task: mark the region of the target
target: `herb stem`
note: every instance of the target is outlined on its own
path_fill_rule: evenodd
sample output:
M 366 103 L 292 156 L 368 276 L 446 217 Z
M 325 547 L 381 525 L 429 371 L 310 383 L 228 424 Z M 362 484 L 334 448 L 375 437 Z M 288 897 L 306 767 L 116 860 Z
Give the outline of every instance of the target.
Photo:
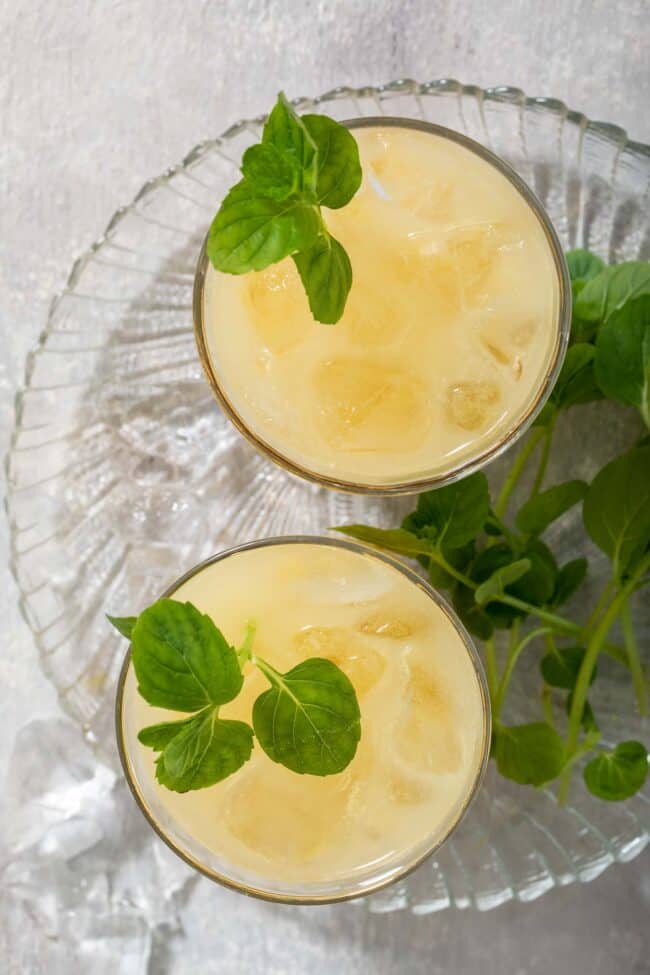
M 563 617 L 528 603 L 505 593 L 496 596 L 494 601 L 500 602 L 523 611 L 528 614 L 535 616 L 547 623 L 555 629 L 570 634 L 581 634 L 582 630 L 580 626 Z
M 531 493 L 531 497 L 535 497 L 539 493 L 542 486 L 548 465 L 555 426 L 556 413 L 553 418 L 544 429 L 545 433 L 541 456 L 532 489 Z
M 511 494 L 522 475 L 528 461 L 541 439 L 546 435 L 546 427 L 537 427 L 533 431 L 515 459 L 501 489 L 494 509 L 497 517 L 502 518 L 507 507 Z
M 515 667 L 520 655 L 527 645 L 539 637 L 549 633 L 548 627 L 541 627 L 531 631 L 520 640 L 517 639 L 518 633 L 517 620 L 513 626 L 513 640 L 512 638 L 505 669 L 497 690 L 493 711 L 496 718 L 499 718 L 507 690 Z
M 458 570 L 452 565 L 448 561 L 438 547 L 434 552 L 430 552 L 430 558 L 434 561 L 451 576 L 464 585 L 473 590 L 477 588 L 478 584 L 468 576 Z
M 638 709 L 641 715 L 645 716 L 648 711 L 648 703 L 647 682 L 641 662 L 632 619 L 630 606 L 628 597 L 623 606 L 621 613 L 621 620 L 628 661 L 636 696 Z
M 610 629 L 626 604 L 630 594 L 634 589 L 639 580 L 650 565 L 650 555 L 647 555 L 638 566 L 636 570 L 612 600 L 600 619 L 587 645 L 585 653 L 574 689 L 566 744 L 567 764 L 575 753 L 578 742 L 583 712 L 593 671 L 599 654 L 605 642 Z M 560 778 L 558 797 L 560 804 L 565 803 L 568 797 L 571 777 L 571 766 L 567 765 Z
M 612 592 L 615 587 L 615 580 L 613 576 L 608 582 L 601 593 L 584 627 L 585 631 L 589 631 L 595 624 Z
M 257 629 L 257 623 L 250 619 L 246 624 L 246 631 L 243 643 L 237 651 L 237 657 L 241 668 L 252 658 L 252 648 Z

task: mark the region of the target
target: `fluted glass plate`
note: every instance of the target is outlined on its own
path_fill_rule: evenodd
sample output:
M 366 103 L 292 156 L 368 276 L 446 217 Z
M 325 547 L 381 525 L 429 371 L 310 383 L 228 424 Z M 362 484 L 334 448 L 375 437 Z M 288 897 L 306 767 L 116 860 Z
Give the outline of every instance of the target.
M 116 212 L 101 239 L 74 265 L 64 291 L 53 301 L 46 329 L 28 360 L 25 385 L 18 398 L 16 428 L 8 464 L 8 506 L 12 535 L 12 568 L 19 586 L 23 611 L 35 635 L 43 668 L 58 690 L 60 700 L 105 761 L 116 763 L 112 731 L 114 690 L 125 645 L 105 623 L 104 612 L 137 612 L 191 565 L 224 547 L 267 535 L 325 532 L 329 526 L 355 520 L 389 525 L 411 505 L 408 499 L 384 500 L 333 493 L 293 478 L 257 454 L 222 416 L 202 374 L 192 334 L 191 304 L 194 269 L 201 242 L 217 205 L 234 180 L 244 148 L 259 138 L 263 118 L 239 122 L 219 137 L 196 146 L 179 165 L 145 184 L 132 203 Z M 514 88 L 481 89 L 443 80 L 424 84 L 401 80 L 378 88 L 340 89 L 297 103 L 300 111 L 324 111 L 337 118 L 386 114 L 426 119 L 464 132 L 502 156 L 528 181 L 549 211 L 565 247 L 587 246 L 611 262 L 649 256 L 650 240 L 647 205 L 650 170 L 650 147 L 630 142 L 622 128 L 590 121 L 554 99 L 530 98 Z M 483 791 L 453 840 L 404 882 L 366 901 L 373 911 L 408 907 L 421 914 L 451 906 L 488 909 L 510 899 L 530 900 L 559 884 L 591 880 L 614 862 L 632 859 L 648 842 L 649 790 L 621 804 L 600 803 L 588 794 L 577 777 L 569 805 L 559 808 L 551 792 L 521 788 L 500 778 L 491 767 Z M 550 475 L 586 478 L 638 433 L 638 424 L 628 411 L 597 403 L 564 417 Z M 592 699 L 606 742 L 648 736 L 647 721 L 636 716 L 631 689 L 604 665 Z M 538 712 L 537 659 L 531 650 L 514 684 L 511 718 L 530 721 Z M 562 562 L 585 548 L 578 516 L 569 514 L 556 528 L 552 542 Z M 592 587 L 606 574 L 605 562 L 593 550 Z M 508 455 L 488 472 L 496 483 L 508 465 Z M 640 620 L 647 649 L 648 619 Z

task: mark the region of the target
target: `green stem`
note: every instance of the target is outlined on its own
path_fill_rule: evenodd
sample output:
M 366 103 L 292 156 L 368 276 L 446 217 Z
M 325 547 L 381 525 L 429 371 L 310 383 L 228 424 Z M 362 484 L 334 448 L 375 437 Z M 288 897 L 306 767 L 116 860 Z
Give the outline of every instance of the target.
M 607 634 L 624 607 L 632 591 L 650 564 L 650 556 L 646 556 L 626 583 L 622 586 L 601 617 L 587 645 L 585 655 L 579 671 L 573 694 L 566 745 L 567 763 L 571 760 L 575 752 L 579 739 L 582 715 L 593 671 L 599 654 L 606 640 Z M 557 800 L 562 804 L 568 798 L 571 776 L 571 769 L 569 764 L 561 774 Z
M 594 626 L 604 607 L 612 592 L 615 587 L 615 578 L 611 577 L 607 584 L 601 593 L 584 627 L 584 629 L 588 631 Z
M 545 436 L 545 427 L 537 427 L 533 431 L 517 456 L 505 480 L 498 497 L 495 507 L 495 513 L 500 519 L 504 515 L 510 497 L 523 472 L 528 461 L 541 439 Z
M 544 441 L 539 463 L 531 493 L 531 497 L 535 497 L 539 493 L 544 480 L 549 460 L 555 425 L 555 416 L 544 429 L 545 433 Z
M 257 622 L 250 620 L 246 624 L 246 631 L 243 643 L 237 651 L 237 656 L 241 670 L 246 662 L 251 659 L 252 653 L 252 648 L 257 628 Z
M 549 624 L 555 629 L 570 634 L 578 635 L 582 633 L 582 628 L 563 617 L 504 593 L 496 597 L 495 601 L 502 603 L 521 610 L 540 619 Z
M 640 658 L 628 599 L 623 606 L 621 617 L 625 646 L 639 711 L 641 715 L 646 715 L 648 711 L 648 701 L 647 684 Z
M 549 632 L 547 628 L 541 627 L 528 633 L 521 640 L 517 641 L 515 631 L 515 639 L 511 641 L 511 646 L 509 651 L 505 669 L 498 687 L 495 700 L 493 712 L 495 718 L 499 718 L 507 690 L 515 667 L 520 655 L 527 645 L 539 637 Z M 514 632 L 516 623 L 513 627 Z
M 493 636 L 485 641 L 486 661 L 486 674 L 490 699 L 493 708 L 494 709 L 497 690 L 498 678 L 498 670 L 497 666 L 495 640 Z
M 477 588 L 478 584 L 465 574 L 456 569 L 453 565 L 450 564 L 438 548 L 435 552 L 429 553 L 431 559 L 435 562 L 450 575 L 458 581 L 473 590 Z

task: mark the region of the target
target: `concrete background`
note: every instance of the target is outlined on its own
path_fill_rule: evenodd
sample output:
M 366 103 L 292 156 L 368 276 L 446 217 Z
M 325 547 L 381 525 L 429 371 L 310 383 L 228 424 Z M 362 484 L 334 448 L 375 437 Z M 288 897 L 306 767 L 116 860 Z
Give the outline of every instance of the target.
M 650 142 L 649 8 L 646 0 L 494 0 L 247 0 L 56 0 L 0 0 L 0 448 L 4 454 L 13 422 L 13 394 L 22 380 L 24 358 L 42 326 L 52 293 L 62 285 L 73 259 L 99 235 L 116 207 L 130 200 L 144 180 L 179 160 L 199 140 L 214 135 L 240 117 L 265 111 L 280 87 L 292 96 L 320 93 L 339 84 L 381 83 L 399 77 L 454 77 L 466 83 L 519 86 L 531 95 L 554 95 L 591 117 L 623 125 L 634 139 Z M 275 973 L 280 938 L 293 940 L 295 961 L 287 972 L 394 973 L 491 973 L 527 975 L 544 972 L 604 975 L 647 971 L 650 882 L 647 856 L 626 867 L 614 867 L 592 884 L 555 891 L 531 905 L 512 904 L 486 915 L 450 912 L 422 919 L 403 915 L 376 917 L 343 907 L 307 912 L 231 899 L 227 969 L 216 958 L 192 960 L 206 972 Z M 0 609 L 4 647 L 0 659 L 0 704 L 4 718 L 0 749 L 0 783 L 16 728 L 28 718 L 56 712 L 54 693 L 39 672 L 31 637 L 16 609 L 16 593 L 7 571 L 8 539 L 5 523 L 0 524 Z M 162 945 L 149 967 L 153 975 L 170 971 Z

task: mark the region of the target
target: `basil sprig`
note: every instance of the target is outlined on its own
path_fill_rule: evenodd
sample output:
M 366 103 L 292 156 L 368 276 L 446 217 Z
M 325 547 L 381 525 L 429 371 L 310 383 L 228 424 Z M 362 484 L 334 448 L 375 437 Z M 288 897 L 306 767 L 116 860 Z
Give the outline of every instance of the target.
M 291 255 L 296 265 L 314 318 L 321 323 L 335 323 L 341 318 L 352 283 L 352 270 L 346 250 L 327 230 L 321 207 L 336 209 L 347 205 L 360 187 L 362 176 L 357 144 L 349 130 L 327 116 L 310 114 L 299 116 L 282 92 L 264 127 L 261 143 L 249 147 L 244 154 L 241 167 L 243 179 L 230 190 L 212 223 L 207 242 L 208 257 L 216 269 L 233 275 L 259 271 Z

